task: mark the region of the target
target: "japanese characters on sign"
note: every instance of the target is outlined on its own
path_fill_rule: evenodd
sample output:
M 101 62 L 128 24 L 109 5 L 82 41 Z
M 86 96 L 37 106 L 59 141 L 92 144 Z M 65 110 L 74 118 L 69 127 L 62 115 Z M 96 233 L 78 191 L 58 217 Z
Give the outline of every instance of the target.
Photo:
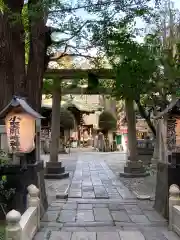
M 26 113 L 18 113 L 10 112 L 6 117 L 5 121 L 6 123 L 6 128 L 7 136 L 9 151 L 12 153 L 28 153 L 32 151 L 35 147 L 34 139 L 35 137 L 35 118 L 30 115 Z
M 9 131 L 9 138 L 10 142 L 9 143 L 11 148 L 11 152 L 19 152 L 20 143 L 19 139 L 20 139 L 19 133 L 20 135 L 20 124 L 21 118 L 16 116 L 14 116 L 9 119 L 10 128 Z

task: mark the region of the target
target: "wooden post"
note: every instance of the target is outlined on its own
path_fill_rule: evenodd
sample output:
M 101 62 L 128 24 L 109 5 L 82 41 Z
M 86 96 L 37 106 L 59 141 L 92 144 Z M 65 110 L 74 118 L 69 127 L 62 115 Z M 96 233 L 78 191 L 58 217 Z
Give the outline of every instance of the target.
M 173 216 L 173 206 L 176 205 L 180 205 L 180 188 L 175 184 L 174 184 L 170 186 L 169 193 L 169 230 L 173 231 L 172 230 L 172 226 Z
M 16 240 L 22 240 L 22 229 L 20 225 L 21 215 L 18 211 L 14 210 L 11 210 L 8 214 L 7 212 L 6 219 L 7 223 L 6 230 L 6 238 L 4 239 L 9 240 L 11 239 Z

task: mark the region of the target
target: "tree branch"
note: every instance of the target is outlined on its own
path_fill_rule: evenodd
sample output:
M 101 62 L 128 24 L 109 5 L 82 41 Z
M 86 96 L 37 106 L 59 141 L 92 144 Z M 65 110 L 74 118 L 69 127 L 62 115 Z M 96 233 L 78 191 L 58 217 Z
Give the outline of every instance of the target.
M 141 104 L 139 99 L 134 101 L 136 102 L 136 103 L 138 107 L 140 114 L 146 121 L 154 136 L 156 137 L 156 130 L 153 124 L 150 119 L 150 116 L 147 115 L 145 111 L 145 110 Z
M 85 5 L 73 7 L 71 8 L 66 7 L 54 10 L 50 10 L 49 13 L 55 13 L 59 12 L 63 13 L 67 12 L 68 13 L 78 10 L 83 9 L 93 8 L 102 7 L 108 6 L 112 4 L 122 4 L 122 0 L 113 0 L 115 1 L 109 0 L 111 1 L 107 0 L 109 1 L 103 2 L 101 1 L 97 3 Z M 123 8 L 126 7 L 126 8 L 136 6 L 138 5 L 135 3 L 134 4 L 130 4 L 123 7 Z
M 67 56 L 74 57 L 82 57 L 91 59 L 95 59 L 96 58 L 88 55 L 81 54 L 79 53 L 80 54 L 76 53 L 65 53 L 57 52 L 54 56 L 50 57 L 50 61 L 55 61 L 55 62 L 60 59 L 62 59 L 62 58 Z

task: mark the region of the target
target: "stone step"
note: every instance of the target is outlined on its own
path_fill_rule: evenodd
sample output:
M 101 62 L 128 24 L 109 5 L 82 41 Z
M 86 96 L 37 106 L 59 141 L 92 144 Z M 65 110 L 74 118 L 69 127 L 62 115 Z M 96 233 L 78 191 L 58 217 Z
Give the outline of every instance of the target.
M 107 231 L 100 231 L 96 232 L 92 231 L 73 231 L 75 232 L 69 231 L 52 231 L 40 232 L 35 236 L 34 240 L 42 240 L 46 239 L 53 240 L 59 239 L 57 240 L 112 240 L 132 240 L 130 239 L 137 240 L 142 240 L 151 239 L 160 240 L 164 239 L 169 240 L 179 240 L 179 238 L 175 233 L 168 231 L 157 232 L 147 231 L 143 232 L 136 230 L 120 230 L 116 229 L 115 232 L 106 230 Z
M 57 174 L 57 168 L 55 167 L 49 167 L 48 169 L 48 173 L 45 174 Z M 66 172 L 65 171 L 65 167 L 62 167 L 58 169 L 58 174 Z
M 69 173 L 65 173 L 55 174 L 48 174 L 50 173 L 44 175 L 45 179 L 61 179 L 68 178 L 69 177 Z
M 113 199 L 114 198 L 110 199 L 100 199 L 84 198 L 70 198 L 69 196 L 68 200 L 69 204 L 71 202 L 81 203 L 88 204 L 89 202 L 89 204 L 93 203 L 91 204 L 96 203 L 112 203 L 127 204 L 136 204 L 140 201 L 139 200 L 133 199 L 122 199 L 124 200 L 115 198 Z

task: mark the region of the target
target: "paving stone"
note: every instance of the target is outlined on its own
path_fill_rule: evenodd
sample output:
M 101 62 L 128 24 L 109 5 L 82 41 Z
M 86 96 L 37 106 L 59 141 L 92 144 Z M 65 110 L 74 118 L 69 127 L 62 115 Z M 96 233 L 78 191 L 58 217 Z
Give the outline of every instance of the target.
M 108 208 L 96 208 L 92 209 L 94 210 L 95 221 L 111 221 L 112 219 L 110 215 L 110 213 Z
M 82 193 L 81 190 L 73 191 L 70 190 L 69 194 L 68 195 L 69 198 L 79 198 L 80 197 L 81 198 L 82 197 Z
M 122 199 L 122 197 L 118 194 L 108 194 L 109 198 L 114 199 Z
M 110 204 L 109 205 L 109 209 L 114 211 L 121 210 L 125 210 L 125 208 L 124 204 L 118 204 L 112 203 Z
M 39 231 L 37 232 L 44 232 L 44 233 L 48 231 L 51 231 L 49 232 L 54 231 L 61 231 L 61 228 L 53 226 L 43 226 L 45 227 L 40 227 Z
M 94 186 L 98 186 L 103 185 L 101 181 L 102 180 L 95 180 L 97 181 L 92 181 L 92 183 Z
M 118 233 L 116 232 L 97 232 L 97 240 L 111 240 L 109 239 L 114 240 L 120 240 L 120 237 Z
M 82 189 L 83 193 L 84 192 L 94 191 L 94 188 L 92 186 L 86 187 L 88 186 L 83 186 Z
M 146 240 L 167 240 L 167 239 L 163 234 L 162 232 L 158 231 L 143 231 L 143 234 Z
M 90 182 L 84 182 L 83 180 L 82 185 L 82 186 L 91 187 L 92 186 L 92 182 L 88 181 Z
M 133 199 L 136 197 L 134 196 L 133 196 L 131 192 L 128 190 L 117 187 L 117 190 L 123 199 Z
M 77 204 L 75 203 L 67 203 L 63 206 L 63 210 L 76 210 L 77 208 Z
M 131 221 L 129 217 L 125 211 L 121 210 L 122 211 L 112 211 L 111 214 L 113 218 L 114 221 L 125 222 L 131 222 Z
M 144 213 L 148 218 L 151 222 L 167 221 L 160 215 L 160 214 L 153 210 L 154 211 L 149 211 L 145 210 Z
M 143 214 L 142 210 L 136 205 L 126 205 L 124 206 L 127 212 L 127 213 L 131 215 L 132 213 L 132 215 L 135 214 L 141 214 L 139 215 Z
M 114 222 L 112 221 L 95 221 L 91 222 L 68 222 L 64 223 L 64 225 L 62 226 L 67 227 L 96 227 L 105 226 L 109 227 L 114 226 Z
M 42 240 L 47 239 L 48 232 L 38 232 L 34 238 L 33 240 Z
M 132 240 L 130 239 L 137 240 L 145 240 L 145 239 L 141 232 L 137 231 L 121 231 L 119 232 L 120 238 L 122 240 Z
M 66 202 L 65 201 L 61 202 L 57 201 L 56 202 L 52 202 L 49 207 L 53 207 L 62 208 Z
M 86 198 L 95 198 L 95 196 L 94 192 L 83 192 L 83 196 L 81 197 Z
M 94 206 L 92 207 L 99 208 L 108 208 L 108 204 L 98 203 L 92 204 Z
M 74 232 L 72 235 L 72 236 L 71 240 L 96 240 L 96 233 L 94 232 Z
M 99 232 L 117 232 L 123 229 L 120 228 L 122 227 L 110 226 L 96 226 L 94 227 L 86 227 L 86 230 L 90 232 L 93 232 L 94 231 L 98 233 Z
M 55 199 L 51 190 L 49 198 L 52 203 L 49 205 L 47 213 L 44 217 L 45 221 L 41 221 L 41 227 L 38 234 L 36 236 L 35 240 L 42 240 L 46 239 L 53 240 L 107 240 L 105 239 L 112 240 L 131 240 L 129 239 L 138 240 L 165 240 L 178 240 L 179 238 L 176 234 L 167 230 L 167 222 L 158 214 L 153 210 L 153 202 L 148 200 L 143 201 L 137 200 L 135 196 L 123 184 L 119 179 L 119 167 L 117 170 L 117 165 L 112 163 L 112 168 L 115 173 L 115 175 L 106 163 L 106 159 L 109 163 L 109 158 L 113 163 L 115 154 L 119 164 L 123 166 L 125 161 L 119 163 L 119 154 L 107 153 L 96 153 L 90 154 L 78 153 L 78 159 L 77 163 L 73 160 L 71 164 L 64 162 L 71 170 L 72 179 L 70 179 L 71 183 L 69 191 L 69 197 L 68 201 L 64 200 L 59 201 Z M 70 234 L 74 232 L 73 237 L 65 234 Z M 61 185 L 59 181 L 57 186 Z M 90 234 L 88 237 L 86 233 Z
M 150 224 L 150 222 L 146 216 L 144 215 L 129 215 L 129 216 L 132 221 L 133 222 L 137 223 Z
M 62 228 L 63 224 L 58 222 L 53 221 L 55 222 L 51 221 L 52 222 L 45 222 L 41 221 L 40 226 L 43 227 L 48 227 L 46 228 L 50 227 L 54 227 L 58 229 Z
M 48 211 L 56 211 L 56 212 L 61 210 L 63 207 L 64 206 L 60 207 L 49 206 L 47 210 Z
M 72 189 L 76 189 L 81 188 L 82 184 L 80 183 L 72 183 L 70 187 Z
M 78 210 L 77 213 L 77 221 L 83 221 L 81 222 L 85 221 L 83 222 L 89 221 L 87 222 L 94 221 L 94 217 L 93 212 L 92 210 Z
M 42 219 L 42 221 L 47 222 L 55 221 L 53 222 L 55 222 L 58 216 L 58 212 L 59 214 L 58 210 L 57 212 L 51 211 L 47 211 L 44 215 Z
M 78 204 L 78 209 L 86 209 L 89 210 L 87 209 L 91 210 L 93 207 L 93 205 L 92 204 Z
M 74 222 L 75 220 L 76 215 L 76 211 L 74 210 L 61 210 L 60 214 L 57 220 L 57 222 L 65 222 L 63 223 L 68 222 Z
M 143 210 L 154 210 L 153 207 L 153 202 L 151 201 L 142 201 L 144 202 L 140 201 L 138 204 L 139 208 Z
M 163 233 L 163 235 L 169 240 L 179 240 L 180 239 L 177 234 L 171 231 L 165 230 L 161 232 Z
M 108 194 L 95 194 L 96 198 L 99 199 L 109 199 L 109 198 Z
M 49 240 L 71 240 L 72 233 L 68 232 L 53 231 L 52 230 Z
M 64 232 L 83 232 L 87 231 L 85 227 L 62 227 L 61 231 Z

